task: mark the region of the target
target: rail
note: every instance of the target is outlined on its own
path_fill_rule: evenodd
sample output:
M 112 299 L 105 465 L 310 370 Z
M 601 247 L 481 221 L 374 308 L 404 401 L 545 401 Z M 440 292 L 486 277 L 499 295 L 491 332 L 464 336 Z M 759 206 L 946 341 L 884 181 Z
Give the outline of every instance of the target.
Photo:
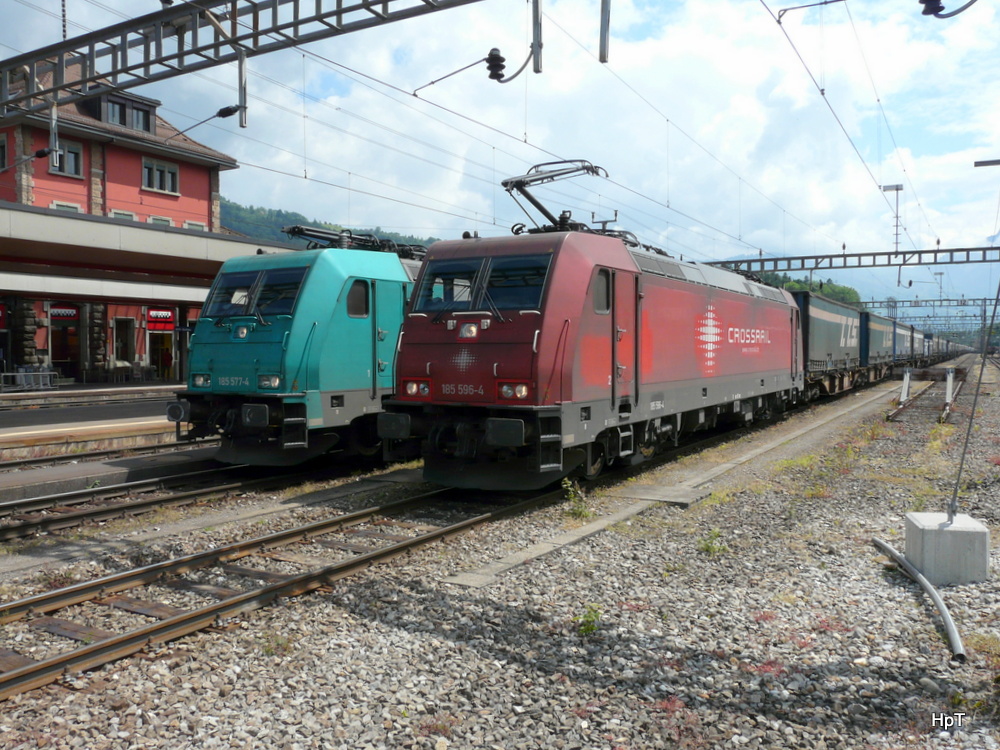
M 367 508 L 281 532 L 170 560 L 0 605 L 0 625 L 29 617 L 34 628 L 76 639 L 84 644 L 78 648 L 38 662 L 11 651 L 0 648 L 0 700 L 56 681 L 70 671 L 83 671 L 138 652 L 154 644 L 164 642 L 217 625 L 223 619 L 265 606 L 277 598 L 308 593 L 375 564 L 384 562 L 424 545 L 444 539 L 494 519 L 524 510 L 559 492 L 542 494 L 505 507 L 473 515 L 446 526 L 433 526 L 389 519 L 372 523 L 381 531 L 360 532 L 368 542 L 376 538 L 389 544 L 373 549 L 355 544 L 328 542 L 316 538 L 354 527 L 386 513 L 412 507 L 446 491 L 440 489 L 376 507 Z M 209 593 L 220 601 L 188 611 L 146 600 L 115 595 L 151 583 L 185 589 L 186 583 L 178 576 L 214 565 L 227 574 L 258 579 L 266 584 L 247 592 L 213 587 Z M 350 552 L 353 556 L 326 564 L 297 575 L 280 574 L 232 564 L 236 560 L 253 555 L 287 561 L 293 558 L 271 550 L 298 542 L 315 542 L 322 547 Z M 45 614 L 88 601 L 149 615 L 158 621 L 118 635 L 96 630 Z M 414 536 L 383 533 L 391 525 Z

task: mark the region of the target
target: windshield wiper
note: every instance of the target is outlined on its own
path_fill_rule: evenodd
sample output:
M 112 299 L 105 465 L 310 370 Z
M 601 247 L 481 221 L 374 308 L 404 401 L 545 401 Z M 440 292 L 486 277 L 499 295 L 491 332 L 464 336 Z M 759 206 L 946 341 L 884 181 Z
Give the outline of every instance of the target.
M 483 299 L 486 303 L 491 311 L 499 322 L 508 322 L 502 314 L 492 297 L 487 286 L 483 291 Z

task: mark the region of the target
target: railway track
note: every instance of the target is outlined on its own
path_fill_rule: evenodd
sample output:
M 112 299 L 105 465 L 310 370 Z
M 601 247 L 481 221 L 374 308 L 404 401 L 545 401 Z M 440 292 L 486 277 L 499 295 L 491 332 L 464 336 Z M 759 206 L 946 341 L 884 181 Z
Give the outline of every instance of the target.
M 0 502 L 0 541 L 9 541 L 98 522 L 138 515 L 163 508 L 201 503 L 224 494 L 286 487 L 308 481 L 319 481 L 339 476 L 336 466 L 305 473 L 300 470 L 275 473 L 241 465 L 231 465 L 163 477 Z
M 496 508 L 470 507 L 468 493 L 442 490 L 342 514 L 269 535 L 250 538 L 200 553 L 159 562 L 0 605 L 0 620 L 6 635 L 0 643 L 0 700 L 25 692 L 198 631 L 227 629 L 241 615 L 281 598 L 316 591 L 345 576 L 507 514 L 519 512 L 561 494 L 555 491 Z M 129 627 L 110 627 L 110 623 L 122 624 L 124 618 Z M 876 393 L 864 403 L 880 398 Z
M 938 422 L 945 423 L 948 419 L 952 408 L 965 382 L 967 372 L 966 368 L 946 368 L 952 370 L 953 378 L 949 381 L 944 368 L 935 368 L 915 374 L 920 378 L 932 378 L 927 382 L 918 385 L 914 382 L 904 383 L 901 401 L 895 409 L 886 416 L 887 421 L 900 421 L 900 416 L 910 409 L 936 410 Z
M 68 674 L 93 668 L 198 631 L 223 629 L 234 617 L 269 604 L 278 598 L 305 594 L 351 574 L 499 518 L 534 507 L 560 493 L 550 492 L 491 508 L 470 504 L 467 492 L 439 490 L 348 513 L 268 535 L 240 541 L 214 549 L 145 566 L 0 605 L 0 621 L 9 642 L 30 643 L 32 634 L 77 645 L 65 651 L 53 643 L 15 648 L 0 644 L 0 700 L 49 684 Z M 107 611 L 125 614 L 133 626 L 118 632 L 107 629 Z
M 19 471 L 28 468 L 44 468 L 61 465 L 120 458 L 150 456 L 191 450 L 191 446 L 175 443 L 169 443 L 125 448 L 117 448 L 71 453 L 56 454 L 12 459 L 0 462 L 0 472 Z M 208 439 L 198 443 L 197 449 L 218 445 L 218 439 Z

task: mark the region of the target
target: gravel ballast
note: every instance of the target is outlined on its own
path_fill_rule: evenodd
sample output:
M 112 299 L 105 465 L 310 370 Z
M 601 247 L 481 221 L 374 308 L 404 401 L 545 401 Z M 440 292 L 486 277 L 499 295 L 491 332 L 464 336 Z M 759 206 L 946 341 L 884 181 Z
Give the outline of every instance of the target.
M 492 525 L 333 585 L 330 591 L 287 600 L 248 615 L 228 632 L 199 634 L 0 703 L 0 746 L 7 748 L 435 748 L 968 748 L 1000 748 L 1000 550 L 997 529 L 1000 518 L 1000 387 L 989 377 L 980 396 L 960 496 L 961 510 L 991 528 L 991 578 L 981 583 L 939 588 L 966 645 L 967 663 L 954 662 L 940 617 L 926 595 L 871 544 L 876 536 L 903 552 L 905 513 L 943 510 L 953 485 L 975 391 L 971 376 L 948 426 L 913 414 L 901 423 L 884 423 L 888 394 L 848 421 L 834 421 L 713 481 L 710 497 L 688 508 L 662 504 L 509 570 L 479 588 L 445 581 L 631 505 L 609 486 L 585 488 L 591 518 L 573 517 L 568 503 Z M 674 485 L 730 460 L 766 433 L 754 433 L 640 476 L 623 485 Z M 766 434 L 800 428 L 837 405 L 826 405 L 784 421 Z M 30 592 L 35 578 L 7 584 L 2 600 Z M 146 544 L 145 557 L 179 545 L 176 539 Z

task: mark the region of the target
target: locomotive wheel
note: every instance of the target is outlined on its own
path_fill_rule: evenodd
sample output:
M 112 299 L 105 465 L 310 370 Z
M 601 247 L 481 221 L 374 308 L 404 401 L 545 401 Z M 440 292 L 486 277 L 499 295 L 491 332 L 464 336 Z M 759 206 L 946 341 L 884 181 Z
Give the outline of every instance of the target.
M 601 443 L 595 441 L 590 447 L 588 452 L 589 458 L 585 463 L 582 475 L 583 479 L 590 481 L 596 479 L 601 473 L 606 465 L 606 457 L 604 447 Z
M 374 421 L 370 420 L 356 423 L 350 433 L 349 444 L 349 452 L 368 458 L 372 458 L 382 453 L 382 442 L 378 437 Z
M 641 454 L 645 459 L 649 459 L 655 454 L 657 446 L 657 434 L 655 420 L 648 420 L 645 425 L 642 442 L 639 449 Z

